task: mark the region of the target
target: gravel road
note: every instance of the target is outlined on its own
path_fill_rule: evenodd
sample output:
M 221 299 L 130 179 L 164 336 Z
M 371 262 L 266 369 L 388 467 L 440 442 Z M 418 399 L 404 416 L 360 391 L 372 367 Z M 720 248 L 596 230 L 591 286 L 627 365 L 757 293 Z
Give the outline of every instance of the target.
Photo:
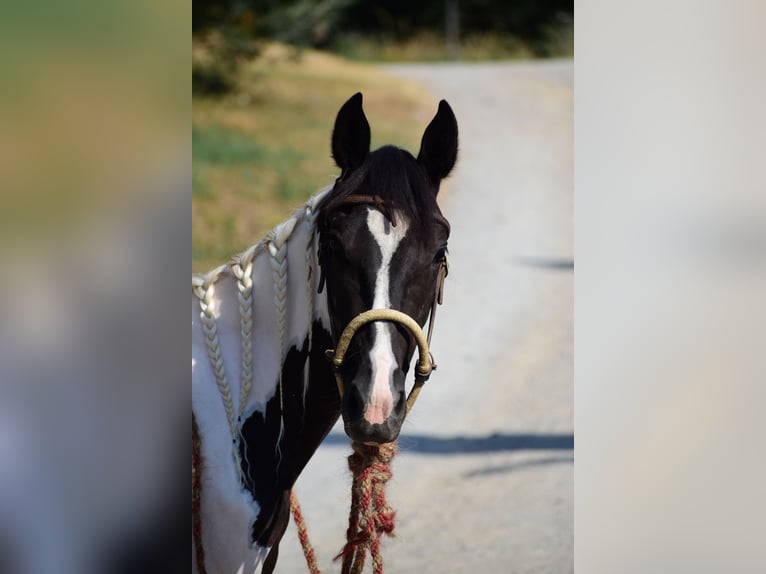
M 573 67 L 571 61 L 553 62 L 387 66 L 389 72 L 423 82 L 438 99 L 448 99 L 459 121 L 461 146 L 459 160 L 441 203 L 452 226 L 450 266 L 444 306 L 440 308 L 432 348 L 439 366 L 404 426 L 387 496 L 397 512 L 397 538 L 385 541 L 383 553 L 387 573 L 564 573 L 573 571 L 573 165 Z M 314 457 L 296 485 L 323 573 L 340 571 L 331 558 L 343 545 L 350 491 L 350 477 L 344 461 L 351 448 L 338 425 Z M 281 544 L 278 572 L 296 574 L 307 571 L 292 524 Z

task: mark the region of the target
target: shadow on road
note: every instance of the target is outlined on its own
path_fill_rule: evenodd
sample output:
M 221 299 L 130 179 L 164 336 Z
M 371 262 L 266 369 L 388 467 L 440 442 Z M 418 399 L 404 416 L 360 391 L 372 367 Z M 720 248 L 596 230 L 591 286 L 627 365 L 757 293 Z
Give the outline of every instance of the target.
M 527 256 L 518 256 L 514 258 L 514 262 L 522 266 L 546 269 L 566 271 L 574 271 L 574 261 L 571 259 L 561 259 Z
M 574 464 L 574 456 L 552 456 L 552 457 L 529 460 L 501 465 L 483 467 L 463 474 L 463 478 L 475 478 L 516 471 L 528 468 L 558 464 Z
M 405 434 L 399 438 L 399 452 L 441 455 L 486 453 L 493 452 L 539 450 L 574 450 L 574 434 L 495 434 L 477 437 L 437 437 L 433 436 Z M 350 439 L 343 433 L 332 433 L 325 439 L 323 444 L 329 446 L 348 446 Z

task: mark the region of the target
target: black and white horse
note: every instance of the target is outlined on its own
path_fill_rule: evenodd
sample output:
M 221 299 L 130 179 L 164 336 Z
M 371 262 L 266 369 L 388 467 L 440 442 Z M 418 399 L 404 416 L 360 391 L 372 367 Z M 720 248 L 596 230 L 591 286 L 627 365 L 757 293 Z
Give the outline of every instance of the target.
M 332 154 L 341 172 L 334 185 L 310 200 L 296 215 L 273 230 L 263 241 L 206 275 L 193 277 L 192 318 L 193 409 L 201 458 L 201 491 L 197 539 L 203 541 L 193 571 L 203 564 L 208 573 L 223 574 L 274 570 L 279 543 L 288 524 L 290 491 L 303 468 L 341 414 L 347 435 L 357 442 L 382 443 L 396 440 L 406 413 L 405 380 L 416 345 L 410 331 L 393 322 L 373 322 L 361 328 L 350 344 L 342 369 L 346 387 L 342 399 L 325 351 L 334 347 L 343 328 L 358 314 L 371 309 L 396 309 L 425 324 L 429 316 L 440 269 L 446 258 L 449 227 L 436 202 L 441 180 L 450 173 L 457 156 L 457 122 L 445 100 L 424 133 L 418 157 L 391 145 L 370 152 L 370 128 L 362 108 L 362 94 L 356 94 L 339 109 L 332 136 Z

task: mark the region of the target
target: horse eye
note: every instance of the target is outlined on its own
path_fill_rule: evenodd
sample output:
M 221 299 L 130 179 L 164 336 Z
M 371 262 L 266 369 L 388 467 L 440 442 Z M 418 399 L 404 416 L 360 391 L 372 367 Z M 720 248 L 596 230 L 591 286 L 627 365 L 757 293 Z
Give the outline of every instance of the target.
M 446 260 L 447 256 L 448 250 L 446 246 L 444 246 L 439 249 L 434 257 L 433 263 L 441 263 Z

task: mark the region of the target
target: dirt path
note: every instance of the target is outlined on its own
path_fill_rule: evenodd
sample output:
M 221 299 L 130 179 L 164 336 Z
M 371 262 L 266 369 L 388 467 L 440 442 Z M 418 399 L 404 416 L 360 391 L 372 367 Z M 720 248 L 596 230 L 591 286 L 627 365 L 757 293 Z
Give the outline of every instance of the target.
M 388 67 L 390 72 L 424 82 L 438 99 L 447 99 L 455 111 L 461 130 L 460 162 L 451 180 L 444 210 L 453 227 L 450 248 L 451 271 L 432 346 L 439 366 L 404 427 L 388 493 L 398 513 L 397 538 L 384 544 L 386 571 L 396 573 L 564 573 L 573 571 L 573 359 L 572 94 L 573 72 L 571 61 L 546 63 L 418 65 Z M 338 426 L 312 460 L 296 486 L 324 572 L 339 572 L 331 557 L 342 547 L 349 501 L 350 477 L 344 465 L 349 441 Z M 278 573 L 306 572 L 292 525 L 282 542 Z

